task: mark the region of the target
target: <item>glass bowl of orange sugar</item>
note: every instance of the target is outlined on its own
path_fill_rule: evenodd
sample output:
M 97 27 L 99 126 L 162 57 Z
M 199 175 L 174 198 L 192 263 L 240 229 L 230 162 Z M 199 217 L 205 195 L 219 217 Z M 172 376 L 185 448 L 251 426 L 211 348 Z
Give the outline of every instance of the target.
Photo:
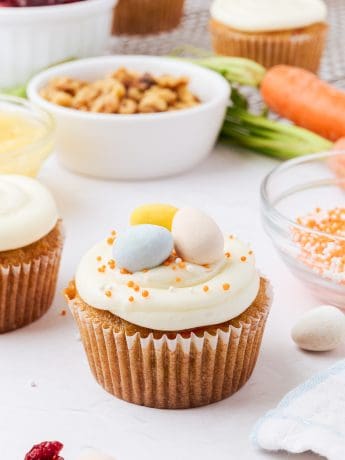
M 312 290 L 313 294 L 326 303 L 345 308 L 345 151 L 334 151 L 330 152 L 314 154 L 287 161 L 275 168 L 262 182 L 261 193 L 262 211 L 264 226 L 274 245 L 284 261 L 296 277 Z

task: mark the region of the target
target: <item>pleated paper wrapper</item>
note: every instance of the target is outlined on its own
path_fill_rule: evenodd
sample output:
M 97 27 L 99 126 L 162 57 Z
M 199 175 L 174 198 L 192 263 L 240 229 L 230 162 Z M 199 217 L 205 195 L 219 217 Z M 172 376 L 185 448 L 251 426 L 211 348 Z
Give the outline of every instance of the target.
M 222 329 L 214 329 L 214 335 L 206 332 L 200 337 L 192 332 L 187 339 L 183 333 L 175 333 L 175 338 L 169 338 L 170 334 L 165 333 L 158 339 L 151 333 L 146 337 L 141 337 L 139 331 L 130 337 L 124 331 L 116 332 L 113 328 L 97 319 L 97 315 L 91 315 L 76 299 L 69 300 L 69 306 L 80 330 L 81 337 L 88 359 L 92 373 L 98 382 L 105 390 L 119 398 L 135 404 L 158 408 L 180 409 L 205 405 L 222 400 L 239 390 L 251 376 L 257 360 L 265 325 L 272 297 L 267 292 L 267 302 L 256 315 L 245 322 L 240 323 L 239 327 L 230 326 Z
M 114 12 L 113 34 L 126 34 L 130 35 L 139 34 L 151 34 L 160 32 L 170 30 L 178 26 L 181 20 L 183 12 L 184 0 L 119 0 Z
M 301 67 L 313 72 L 317 71 L 319 67 L 322 54 L 324 49 L 327 30 L 326 24 L 320 24 L 306 28 L 305 31 L 265 33 L 248 33 L 237 31 L 225 26 L 214 20 L 211 20 L 210 26 L 213 48 L 216 53 L 222 55 L 239 56 L 251 59 L 268 68 L 278 64 L 283 64 Z
M 2 333 L 17 329 L 29 324 L 38 319 L 48 310 L 52 303 L 55 293 L 62 249 L 62 238 L 55 247 L 51 249 L 47 254 L 34 258 L 31 262 L 14 265 L 0 265 L 0 333 Z

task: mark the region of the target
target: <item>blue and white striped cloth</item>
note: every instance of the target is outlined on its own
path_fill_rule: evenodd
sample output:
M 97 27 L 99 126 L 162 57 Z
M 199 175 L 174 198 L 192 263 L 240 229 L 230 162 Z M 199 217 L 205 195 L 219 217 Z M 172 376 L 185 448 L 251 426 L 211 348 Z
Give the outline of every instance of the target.
M 252 433 L 252 441 L 257 447 L 272 451 L 284 450 L 291 453 L 300 453 L 310 451 L 323 456 L 330 460 L 345 460 L 345 360 L 339 362 L 327 370 L 316 375 L 286 395 L 274 410 L 270 411 L 258 421 Z

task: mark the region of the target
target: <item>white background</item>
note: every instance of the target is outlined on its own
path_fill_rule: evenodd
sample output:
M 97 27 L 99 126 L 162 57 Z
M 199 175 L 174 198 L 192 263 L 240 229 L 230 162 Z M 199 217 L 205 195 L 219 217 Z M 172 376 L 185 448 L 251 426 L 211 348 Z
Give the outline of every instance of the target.
M 322 370 L 344 356 L 345 347 L 326 354 L 305 353 L 297 349 L 290 338 L 290 328 L 301 314 L 319 303 L 290 273 L 280 260 L 261 226 L 259 207 L 259 185 L 265 174 L 275 165 L 275 161 L 258 155 L 232 151 L 228 148 L 218 147 L 213 155 L 201 165 L 183 176 L 147 182 L 119 182 L 103 181 L 77 176 L 60 168 L 54 158 L 49 159 L 39 177 L 55 193 L 66 231 L 66 241 L 57 293 L 53 307 L 45 317 L 29 327 L 0 336 L 0 456 L 2 460 L 22 460 L 26 451 L 35 443 L 45 440 L 57 439 L 65 443 L 64 456 L 65 460 L 75 460 L 83 447 L 92 446 L 114 455 L 117 460 L 211 460 L 262 460 L 287 459 L 287 454 L 270 454 L 256 451 L 250 444 L 249 435 L 255 421 L 279 402 L 285 393 L 318 371 Z M 127 225 L 129 213 L 135 206 L 148 202 L 167 202 L 178 206 L 189 205 L 199 207 L 213 216 L 226 232 L 235 233 L 252 242 L 256 253 L 258 266 L 270 279 L 274 287 L 275 299 L 264 338 L 261 354 L 252 378 L 242 390 L 228 400 L 203 408 L 181 411 L 154 410 L 125 403 L 109 395 L 92 379 L 71 315 L 61 316 L 60 312 L 65 306 L 61 291 L 72 277 L 79 259 L 88 248 L 114 228 L 121 230 Z M 292 458 L 301 459 L 313 459 L 313 455 L 306 454 Z

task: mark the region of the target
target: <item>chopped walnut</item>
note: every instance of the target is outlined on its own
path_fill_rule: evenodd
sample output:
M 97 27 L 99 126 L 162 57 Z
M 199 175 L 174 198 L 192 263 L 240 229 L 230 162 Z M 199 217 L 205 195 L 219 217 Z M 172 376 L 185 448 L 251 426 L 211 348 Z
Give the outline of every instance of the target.
M 57 77 L 50 81 L 46 87 L 41 90 L 40 95 L 49 101 L 59 105 L 83 111 L 88 111 L 100 113 L 117 113 L 121 114 L 152 113 L 185 109 L 200 104 L 199 100 L 188 88 L 188 78 L 183 76 L 162 75 L 156 77 L 149 73 L 140 73 L 121 67 L 104 78 L 91 82 L 87 82 L 69 77 Z

